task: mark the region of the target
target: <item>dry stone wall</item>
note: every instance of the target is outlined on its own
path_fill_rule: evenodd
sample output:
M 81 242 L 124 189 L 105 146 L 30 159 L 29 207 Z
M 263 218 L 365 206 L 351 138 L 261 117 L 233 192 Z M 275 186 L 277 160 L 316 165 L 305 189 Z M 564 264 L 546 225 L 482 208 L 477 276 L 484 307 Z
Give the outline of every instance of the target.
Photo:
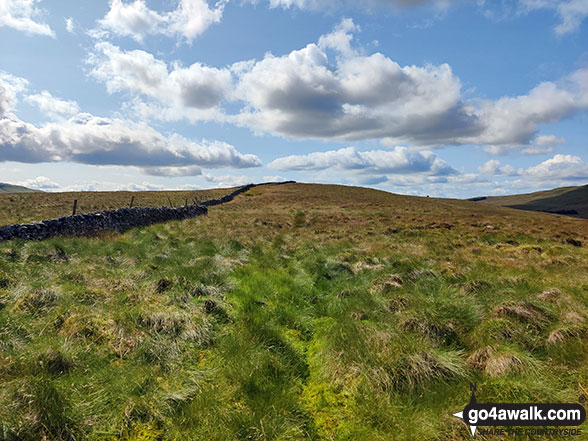
M 29 240 L 42 240 L 56 236 L 92 236 L 101 231 L 111 230 L 121 232 L 134 228 L 172 220 L 181 220 L 207 214 L 209 206 L 214 206 L 229 202 L 239 195 L 258 185 L 278 185 L 270 183 L 266 184 L 250 184 L 242 187 L 223 197 L 206 201 L 198 204 L 175 208 L 161 207 L 149 207 L 125 208 L 63 217 L 26 224 L 11 225 L 0 227 L 0 242 L 18 238 Z M 280 184 L 289 183 L 294 181 L 288 181 Z

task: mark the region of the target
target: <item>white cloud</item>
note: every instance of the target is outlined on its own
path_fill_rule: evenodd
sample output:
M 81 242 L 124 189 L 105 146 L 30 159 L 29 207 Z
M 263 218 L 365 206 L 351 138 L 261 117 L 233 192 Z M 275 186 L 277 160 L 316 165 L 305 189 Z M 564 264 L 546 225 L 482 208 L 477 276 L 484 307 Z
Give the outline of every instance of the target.
M 536 137 L 532 144 L 522 149 L 521 152 L 524 155 L 540 155 L 550 153 L 552 152 L 555 146 L 565 143 L 565 138 L 559 138 L 554 135 L 542 135 Z
M 24 122 L 13 116 L 5 116 L 0 119 L 0 160 L 35 163 L 65 161 L 96 165 L 121 165 L 141 167 L 148 171 L 155 167 L 182 167 L 195 166 L 209 168 L 229 167 L 240 168 L 261 166 L 261 162 L 256 156 L 242 154 L 229 144 L 218 142 L 194 142 L 176 134 L 165 136 L 143 123 L 135 123 L 121 119 L 102 118 L 87 114 L 80 114 L 75 117 L 61 123 L 50 123 L 40 127 Z
M 114 33 L 121 36 L 128 36 L 141 43 L 146 35 L 155 35 L 159 34 L 174 37 L 181 37 L 190 43 L 213 24 L 220 22 L 227 0 L 221 0 L 211 9 L 206 0 L 180 0 L 176 9 L 168 12 L 160 12 L 150 9 L 144 0 L 136 0 L 131 3 L 126 3 L 121 0 L 111 0 L 109 10 L 105 17 L 99 21 L 100 28 Z
M 478 168 L 478 174 L 468 173 L 449 176 L 447 182 L 435 183 L 433 188 L 430 183 L 421 184 L 416 188 L 420 193 L 427 192 L 445 197 L 452 194 L 461 197 L 479 196 L 483 194 L 512 194 L 571 185 L 582 185 L 588 182 L 588 164 L 578 156 L 570 155 L 556 155 L 551 158 L 533 166 L 516 170 L 510 165 L 503 165 L 497 160 L 489 161 Z
M 30 163 L 67 161 L 93 165 L 117 165 L 138 167 L 152 173 L 163 168 L 178 167 L 180 172 L 194 171 L 195 167 L 212 168 L 230 167 L 243 168 L 260 166 L 261 162 L 256 155 L 242 154 L 229 144 L 216 141 L 195 142 L 177 134 L 165 136 L 145 124 L 114 118 L 103 118 L 82 112 L 69 119 L 38 126 L 22 121 L 10 111 L 16 102 L 16 94 L 25 91 L 26 81 L 3 73 L 0 77 L 0 157 L 0 161 L 12 161 Z
M 69 17 L 70 18 L 65 18 L 65 24 L 66 30 L 70 33 L 74 33 L 75 27 L 73 20 L 73 18 Z
M 565 142 L 565 138 L 559 138 L 553 135 L 542 135 L 536 137 L 533 141 L 528 144 L 513 144 L 491 145 L 485 146 L 483 150 L 494 155 L 500 156 L 507 155 L 513 152 L 518 152 L 524 155 L 542 155 L 551 153 L 556 145 L 559 145 Z M 520 142 L 524 142 L 524 140 L 519 140 Z
M 334 10 L 344 8 L 351 8 L 371 11 L 378 8 L 395 7 L 405 7 L 431 5 L 441 8 L 446 8 L 450 2 L 449 0 L 269 0 L 269 4 L 270 8 L 275 8 L 279 7 L 287 9 L 292 8 L 297 8 L 303 10 Z M 247 0 L 251 3 L 259 4 L 259 0 Z
M 404 147 L 397 147 L 392 150 L 382 150 L 360 151 L 353 147 L 323 152 L 316 152 L 305 155 L 295 155 L 279 158 L 269 163 L 268 167 L 280 170 L 316 171 L 329 169 L 351 173 L 357 176 L 364 175 L 363 181 L 381 180 L 388 175 L 411 175 L 446 176 L 458 173 L 450 165 L 429 151 L 412 152 Z
M 146 174 L 154 176 L 177 177 L 194 176 L 201 175 L 203 170 L 198 166 L 186 166 L 184 167 L 153 167 L 143 168 L 142 171 Z
M 30 34 L 34 34 L 55 37 L 54 32 L 47 24 L 34 20 L 43 14 L 41 10 L 35 6 L 40 0 L 2 0 L 0 3 L 0 27 L 5 26 Z
M 520 168 L 515 171 L 513 167 L 509 165 L 502 166 L 498 160 L 492 160 L 477 168 L 480 174 L 476 180 L 479 184 L 485 181 L 483 177 L 517 177 L 517 179 L 508 179 L 490 183 L 493 189 L 488 190 L 493 194 L 504 194 L 516 191 L 563 186 L 573 183 L 583 183 L 588 181 L 588 164 L 578 156 L 557 154 L 551 158 L 529 168 Z M 459 180 L 461 176 L 450 176 L 449 181 Z
M 104 191 L 161 191 L 165 190 L 169 191 L 174 190 L 199 190 L 203 187 L 194 184 L 174 185 L 168 186 L 159 184 L 155 184 L 147 182 L 139 183 L 123 183 L 104 181 L 92 181 L 81 184 L 63 185 L 44 189 L 44 190 L 54 192 L 81 192 Z
M 576 76 L 572 75 L 558 83 L 552 82 L 544 82 L 533 89 L 527 94 L 516 97 L 504 97 L 494 101 L 483 102 L 475 112 L 480 121 L 484 122 L 485 128 L 483 132 L 471 138 L 463 137 L 459 140 L 463 143 L 469 142 L 480 144 L 486 144 L 502 146 L 529 144 L 541 125 L 557 121 L 570 115 L 577 111 L 586 109 L 585 97 L 581 91 L 585 85 L 575 80 L 581 70 L 575 72 Z
M 110 43 L 102 42 L 95 45 L 96 51 L 86 61 L 92 66 L 91 75 L 105 84 L 109 93 L 126 92 L 148 99 L 147 103 L 143 99 L 133 100 L 133 107 L 141 116 L 162 119 L 179 119 L 186 118 L 193 121 L 223 118 L 219 107 L 222 101 L 232 93 L 232 81 L 231 72 L 227 69 L 219 69 L 195 63 L 186 68 L 177 63 L 169 70 L 166 64 L 149 53 L 141 50 L 123 51 Z
M 240 67 L 236 96 L 248 104 L 236 121 L 258 132 L 267 132 L 293 138 L 312 138 L 350 140 L 389 137 L 398 143 L 409 142 L 424 144 L 446 139 L 456 131 L 460 133 L 478 131 L 477 123 L 462 107 L 460 92 L 461 84 L 448 65 L 408 66 L 402 67 L 379 52 L 369 56 L 353 55 L 347 47 L 350 37 L 343 38 L 340 32 L 353 30 L 352 22 L 346 20 L 331 34 L 321 37 L 322 44 L 336 50 L 343 49 L 342 57 L 332 62 L 323 48 L 313 43 L 280 58 L 269 54 L 263 60 Z
M 565 143 L 565 138 L 559 138 L 554 135 L 540 135 L 542 136 L 537 136 L 534 143 L 540 146 L 552 146 L 561 144 Z
M 254 132 L 266 132 L 293 138 L 316 138 L 326 140 L 382 139 L 383 145 L 411 144 L 415 146 L 432 147 L 467 144 L 489 145 L 488 151 L 501 154 L 529 145 L 542 125 L 562 119 L 588 108 L 588 69 L 580 69 L 558 81 L 541 83 L 527 94 L 516 97 L 504 97 L 497 100 L 466 100 L 461 94 L 461 83 L 448 65 L 401 66 L 382 54 L 360 55 L 347 48 L 351 38 L 343 38 L 341 34 L 357 30 L 350 21 L 344 21 L 333 33 L 322 37 L 319 41 L 327 42 L 330 48 L 343 51 L 333 64 L 321 45 L 309 44 L 305 48 L 280 57 L 268 55 L 262 60 L 239 65 L 236 93 L 249 107 L 244 108 L 236 119 L 237 123 L 250 127 Z
M 478 174 L 472 173 L 467 173 L 451 176 L 449 176 L 448 181 L 453 184 L 464 185 L 462 184 L 475 185 L 486 184 L 488 183 L 487 179 L 483 177 Z
M 538 9 L 550 9 L 556 12 L 560 19 L 560 23 L 554 27 L 555 34 L 562 35 L 576 31 L 584 20 L 588 15 L 588 0 L 564 0 L 560 1 L 546 0 L 519 0 L 522 11 L 527 12 Z
M 28 95 L 25 100 L 35 105 L 45 114 L 53 118 L 59 118 L 65 116 L 71 116 L 77 114 L 80 110 L 78 105 L 75 101 L 63 100 L 53 97 L 48 91 L 44 90 L 39 94 Z
M 512 152 L 512 151 L 519 150 L 521 146 L 517 145 L 488 145 L 483 148 L 484 151 L 489 153 L 493 155 L 500 156 L 506 155 Z
M 214 183 L 216 187 L 220 188 L 233 187 L 246 185 L 254 182 L 250 177 L 242 175 L 240 176 L 227 175 L 219 176 L 215 176 L 211 174 L 203 174 L 204 179 L 209 182 Z
M 283 182 L 288 180 L 288 179 L 278 175 L 273 175 L 271 176 L 263 176 L 263 182 Z
M 557 11 L 562 21 L 554 28 L 555 32 L 559 35 L 565 34 L 577 30 L 588 15 L 588 2 L 585 0 L 572 0 L 558 4 Z
M 478 168 L 479 173 L 483 175 L 490 176 L 516 176 L 517 173 L 512 166 L 508 165 L 502 166 L 498 160 L 490 160 Z
M 144 119 L 201 121 L 214 120 L 248 127 L 256 134 L 267 133 L 288 138 L 332 140 L 340 141 L 378 139 L 386 146 L 405 144 L 420 148 L 433 148 L 449 145 L 482 144 L 487 152 L 504 155 L 514 151 L 530 154 L 545 153 L 554 147 L 532 143 L 542 125 L 558 121 L 588 108 L 588 68 L 580 69 L 557 81 L 543 82 L 524 95 L 488 100 L 468 99 L 462 95 L 461 82 L 448 65 L 402 66 L 380 53 L 365 55 L 351 46 L 353 33 L 360 30 L 350 19 L 343 19 L 333 32 L 320 37 L 318 42 L 281 56 L 267 55 L 261 60 L 248 60 L 236 63 L 227 68 L 216 68 L 197 63 L 187 67 L 174 63 L 169 65 L 142 50 L 124 51 L 109 43 L 99 42 L 87 62 L 92 66 L 91 75 L 105 83 L 109 93 L 126 92 L 131 97 L 127 105 Z M 235 111 L 229 115 L 223 106 L 231 102 Z
M 82 184 L 75 184 L 61 187 L 59 191 L 72 192 L 72 191 L 79 192 L 106 191 L 160 191 L 167 190 L 166 186 L 144 182 L 142 184 L 130 183 L 125 184 L 110 182 L 93 181 Z
M 532 145 L 522 149 L 520 152 L 524 155 L 542 155 L 550 153 L 554 150 L 552 146 L 544 146 Z
M 165 18 L 155 11 L 149 9 L 144 1 L 135 1 L 129 4 L 125 4 L 120 0 L 111 0 L 109 10 L 105 17 L 99 22 L 102 27 L 122 36 L 129 36 L 141 42 L 146 34 L 153 34 L 162 32 L 161 26 L 164 24 Z
M 28 188 L 40 190 L 50 190 L 59 188 L 59 184 L 44 176 L 38 176 L 38 177 L 20 182 L 15 183 L 16 185 L 20 185 Z
M 331 33 L 323 35 L 319 38 L 318 45 L 321 49 L 333 49 L 344 55 L 350 56 L 358 54 L 352 47 L 350 43 L 353 38 L 353 32 L 358 32 L 361 30 L 359 26 L 354 23 L 352 19 L 346 18 L 339 23 Z
M 17 95 L 23 92 L 28 87 L 28 81 L 22 78 L 14 76 L 0 70 L 0 116 L 1 116 L 13 110 L 17 103 Z
M 588 180 L 588 163 L 584 162 L 579 156 L 558 154 L 551 158 L 537 165 L 524 170 L 519 170 L 520 174 L 525 176 L 527 179 L 544 181 L 548 179 L 553 180 Z

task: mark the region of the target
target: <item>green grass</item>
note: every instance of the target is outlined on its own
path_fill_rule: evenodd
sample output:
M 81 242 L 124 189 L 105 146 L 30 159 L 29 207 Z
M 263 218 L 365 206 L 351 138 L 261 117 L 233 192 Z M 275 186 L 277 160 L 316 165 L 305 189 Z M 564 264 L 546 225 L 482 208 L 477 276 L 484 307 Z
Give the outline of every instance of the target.
M 212 208 L 208 216 L 88 239 L 56 238 L 43 242 L 12 241 L 0 244 L 0 438 L 8 440 L 468 440 L 468 427 L 450 414 L 462 410 L 469 398 L 469 382 L 477 383 L 479 402 L 575 402 L 588 386 L 588 251 L 562 242 L 567 236 L 586 241 L 588 229 L 586 221 L 484 206 L 469 202 L 403 197 L 365 189 L 297 184 L 255 189 L 225 205 Z

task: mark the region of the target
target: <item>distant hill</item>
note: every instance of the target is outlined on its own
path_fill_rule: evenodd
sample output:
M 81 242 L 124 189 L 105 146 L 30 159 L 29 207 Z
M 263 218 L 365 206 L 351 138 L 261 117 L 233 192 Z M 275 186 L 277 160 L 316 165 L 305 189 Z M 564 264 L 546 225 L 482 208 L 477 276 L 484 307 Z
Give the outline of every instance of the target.
M 507 207 L 525 210 L 545 212 L 559 214 L 588 219 L 588 185 L 573 187 L 563 187 L 550 190 L 531 193 L 506 196 L 498 196 L 480 197 L 469 199 L 472 201 L 477 201 L 499 206 Z
M 42 192 L 39 190 L 34 190 L 26 187 L 4 183 L 0 183 L 0 193 L 25 193 Z

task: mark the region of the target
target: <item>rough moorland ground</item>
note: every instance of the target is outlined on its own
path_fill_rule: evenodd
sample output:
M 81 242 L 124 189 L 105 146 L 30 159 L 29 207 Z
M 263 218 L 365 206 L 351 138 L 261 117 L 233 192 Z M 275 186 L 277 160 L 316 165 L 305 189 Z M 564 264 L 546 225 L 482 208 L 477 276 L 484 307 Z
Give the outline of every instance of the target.
M 451 414 L 463 409 L 469 398 L 469 382 L 477 383 L 479 402 L 575 402 L 588 391 L 588 221 L 559 216 L 519 211 L 469 202 L 397 196 L 372 190 L 337 186 L 291 184 L 282 186 L 255 188 L 225 205 L 211 208 L 208 216 L 89 239 L 53 239 L 43 242 L 8 242 L 0 244 L 0 438 L 7 440 L 468 440 L 468 428 Z

